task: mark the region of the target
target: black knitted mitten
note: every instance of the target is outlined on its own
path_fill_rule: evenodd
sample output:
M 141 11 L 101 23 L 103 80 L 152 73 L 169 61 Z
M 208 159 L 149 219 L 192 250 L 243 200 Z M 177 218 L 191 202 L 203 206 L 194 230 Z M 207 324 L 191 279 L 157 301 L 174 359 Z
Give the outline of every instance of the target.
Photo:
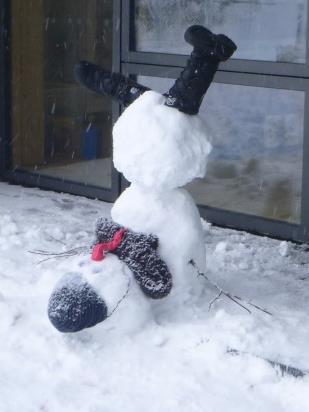
M 165 297 L 170 293 L 172 286 L 172 277 L 166 264 L 160 257 L 158 253 L 158 239 L 156 236 L 137 233 L 125 228 L 120 244 L 111 252 L 118 256 L 120 260 L 126 263 L 131 270 L 137 282 L 145 294 L 152 299 L 159 299 Z M 105 218 L 98 219 L 96 230 L 96 244 L 107 243 L 112 241 L 116 233 L 123 228 L 119 225 Z
M 64 276 L 56 285 L 50 297 L 48 305 L 48 317 L 55 328 L 59 331 L 64 333 L 73 332 L 77 332 L 95 325 L 101 322 L 107 318 L 107 307 L 103 299 L 97 293 L 91 285 L 79 275 L 72 273 Z

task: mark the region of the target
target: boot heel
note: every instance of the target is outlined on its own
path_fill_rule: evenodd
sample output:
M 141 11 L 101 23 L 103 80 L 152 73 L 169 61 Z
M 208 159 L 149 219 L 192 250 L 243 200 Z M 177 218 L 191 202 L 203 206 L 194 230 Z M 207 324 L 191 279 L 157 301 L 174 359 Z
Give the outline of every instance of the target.
M 223 34 L 219 34 L 214 36 L 215 37 L 214 48 L 214 56 L 216 56 L 217 57 L 219 61 L 225 61 L 229 59 L 233 54 L 236 51 L 237 47 L 233 41 L 225 35 Z
M 205 27 L 198 25 L 193 25 L 188 28 L 185 33 L 184 38 L 187 43 L 193 46 L 193 52 L 199 55 L 204 56 L 208 56 L 215 59 L 219 62 L 228 60 L 232 55 L 236 51 L 237 47 L 233 41 L 224 34 L 215 34 Z

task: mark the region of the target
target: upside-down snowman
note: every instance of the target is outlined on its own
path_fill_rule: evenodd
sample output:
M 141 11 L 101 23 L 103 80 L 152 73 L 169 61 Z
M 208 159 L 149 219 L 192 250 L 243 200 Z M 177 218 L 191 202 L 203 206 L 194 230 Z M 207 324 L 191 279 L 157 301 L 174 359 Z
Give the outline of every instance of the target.
M 181 188 L 195 178 L 205 176 L 208 155 L 211 150 L 205 127 L 198 113 L 201 102 L 212 80 L 220 62 L 228 59 L 236 49 L 235 44 L 223 34 L 215 35 L 202 26 L 190 26 L 185 33 L 185 40 L 194 47 L 186 66 L 171 89 L 163 95 L 149 89 L 118 73 L 112 73 L 89 62 L 80 62 L 75 68 L 75 76 L 78 82 L 95 92 L 115 98 L 126 108 L 115 124 L 113 130 L 113 159 L 115 167 L 131 184 L 116 201 L 111 211 L 112 220 L 102 218 L 97 222 L 96 237 L 91 253 L 92 265 L 86 265 L 82 273 L 69 273 L 58 282 L 49 300 L 48 315 L 53 325 L 61 332 L 76 332 L 107 320 L 117 325 L 131 324 L 143 318 L 142 314 L 153 311 L 174 311 L 194 300 L 200 293 L 202 287 L 194 267 L 188 263 L 194 262 L 201 272 L 205 270 L 206 256 L 202 225 L 196 205 L 187 191 Z

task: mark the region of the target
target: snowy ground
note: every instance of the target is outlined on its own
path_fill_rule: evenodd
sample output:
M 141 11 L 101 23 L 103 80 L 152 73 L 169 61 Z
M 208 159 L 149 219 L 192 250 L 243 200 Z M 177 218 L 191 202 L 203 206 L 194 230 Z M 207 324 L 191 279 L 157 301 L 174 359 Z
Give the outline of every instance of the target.
M 100 333 L 101 325 L 75 335 L 61 335 L 49 323 L 46 312 L 48 298 L 56 280 L 85 258 L 79 256 L 65 260 L 57 259 L 39 263 L 40 257 L 27 252 L 36 249 L 59 251 L 88 244 L 92 241 L 94 222 L 98 216 L 109 215 L 111 205 L 69 195 L 24 188 L 0 183 L 0 412 L 60 412 L 64 411 L 103 412 L 185 411 L 200 412 L 257 412 L 304 412 L 309 410 L 309 377 L 297 379 L 288 375 L 283 376 L 262 358 L 277 361 L 309 371 L 309 254 L 304 248 L 287 243 L 205 225 L 208 269 L 207 275 L 223 288 L 272 311 L 273 317 L 253 309 L 251 315 L 225 298 L 216 301 L 209 312 L 208 304 L 216 295 L 216 291 L 206 285 L 203 301 L 189 310 L 185 308 L 175 316 L 149 317 L 148 322 L 141 327 L 130 332 Z M 226 352 L 229 347 L 245 353 L 237 357 Z

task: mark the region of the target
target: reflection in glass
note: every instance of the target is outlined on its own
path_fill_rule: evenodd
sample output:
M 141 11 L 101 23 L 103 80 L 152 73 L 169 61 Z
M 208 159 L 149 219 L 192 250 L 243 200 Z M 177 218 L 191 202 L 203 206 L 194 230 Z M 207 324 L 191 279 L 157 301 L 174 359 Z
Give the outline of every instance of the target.
M 298 223 L 300 219 L 304 109 L 304 92 L 287 90 L 212 83 L 199 112 L 207 124 L 213 149 L 209 159 L 208 170 L 205 179 L 198 179 L 187 186 L 198 204 L 202 204 L 222 209 L 235 211 L 285 221 Z M 174 80 L 139 76 L 137 81 L 161 92 L 168 90 Z
M 224 33 L 231 37 L 238 45 L 238 49 L 233 58 L 282 62 L 304 63 L 306 59 L 306 48 L 307 0 L 252 0 L 248 1 L 230 0 L 173 0 L 169 1 L 161 0 L 135 0 L 135 17 L 136 50 L 141 51 L 186 54 L 190 53 L 191 49 L 183 40 L 183 35 L 186 28 L 193 24 L 202 24 L 209 28 L 216 33 Z
M 97 186 L 111 187 L 111 130 L 112 126 L 111 111 L 111 101 L 94 94 L 76 84 L 73 75 L 73 67 L 80 59 L 88 59 L 111 69 L 112 61 L 112 2 L 91 0 L 86 2 L 69 0 L 58 2 L 52 0 L 25 2 L 13 0 L 12 5 L 12 119 L 12 137 L 13 167 L 40 174 Z

